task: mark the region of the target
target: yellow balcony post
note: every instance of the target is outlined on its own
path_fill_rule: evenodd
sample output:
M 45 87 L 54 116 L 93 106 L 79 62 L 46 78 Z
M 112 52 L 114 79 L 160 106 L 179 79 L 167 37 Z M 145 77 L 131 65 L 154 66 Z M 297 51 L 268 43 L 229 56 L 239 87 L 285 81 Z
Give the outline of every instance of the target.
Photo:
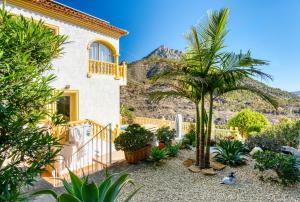
M 114 55 L 115 63 L 115 70 L 114 75 L 115 73 L 114 77 L 115 75 L 115 79 L 120 79 L 120 74 L 119 59 L 119 55 L 117 54 Z
M 126 61 L 122 61 L 122 67 L 123 65 L 122 69 L 123 68 L 122 74 L 122 78 L 125 79 L 127 74 L 127 65 Z

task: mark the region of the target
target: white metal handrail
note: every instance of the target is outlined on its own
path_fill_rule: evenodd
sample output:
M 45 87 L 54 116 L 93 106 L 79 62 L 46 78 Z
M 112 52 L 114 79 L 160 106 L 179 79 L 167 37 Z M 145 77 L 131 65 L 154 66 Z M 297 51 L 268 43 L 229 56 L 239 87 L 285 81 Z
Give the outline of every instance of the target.
M 103 128 L 92 137 L 75 151 L 68 159 L 63 158 L 58 160 L 58 166 L 55 166 L 54 174 L 54 178 L 59 178 L 63 177 L 67 179 L 68 178 L 67 171 L 70 170 L 80 176 L 84 173 L 86 175 L 93 173 L 101 169 L 106 166 L 110 165 L 112 161 L 112 128 L 111 124 L 109 124 Z M 95 162 L 94 159 L 99 159 Z

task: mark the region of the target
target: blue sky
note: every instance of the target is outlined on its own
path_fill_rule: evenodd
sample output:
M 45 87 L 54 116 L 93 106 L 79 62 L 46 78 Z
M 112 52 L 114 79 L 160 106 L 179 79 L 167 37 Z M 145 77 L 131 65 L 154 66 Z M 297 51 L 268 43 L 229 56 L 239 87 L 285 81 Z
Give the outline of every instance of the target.
M 183 34 L 189 30 L 191 26 L 198 23 L 205 18 L 208 10 L 213 10 L 225 7 L 230 7 L 230 14 L 228 26 L 229 32 L 226 41 L 229 50 L 237 52 L 251 50 L 254 57 L 270 61 L 270 65 L 262 68 L 273 76 L 274 80 L 267 82 L 267 84 L 290 91 L 300 90 L 300 48 L 300 0 L 233 0 L 229 1 L 223 0 L 105 0 L 86 0 L 82 1 L 76 0 L 57 0 L 62 3 L 105 20 L 116 26 L 123 28 L 129 31 L 129 35 L 121 39 L 120 52 L 121 58 L 130 62 L 141 58 L 162 44 L 175 49 L 184 50 L 186 43 Z

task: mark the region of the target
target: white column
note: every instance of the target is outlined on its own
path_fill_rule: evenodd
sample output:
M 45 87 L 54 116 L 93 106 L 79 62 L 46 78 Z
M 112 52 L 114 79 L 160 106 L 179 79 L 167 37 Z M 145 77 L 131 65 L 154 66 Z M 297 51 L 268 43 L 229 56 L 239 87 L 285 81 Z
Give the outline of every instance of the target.
M 183 138 L 183 132 L 182 127 L 183 123 L 183 119 L 181 114 L 177 114 L 175 120 L 176 137 L 176 138 L 181 139 Z

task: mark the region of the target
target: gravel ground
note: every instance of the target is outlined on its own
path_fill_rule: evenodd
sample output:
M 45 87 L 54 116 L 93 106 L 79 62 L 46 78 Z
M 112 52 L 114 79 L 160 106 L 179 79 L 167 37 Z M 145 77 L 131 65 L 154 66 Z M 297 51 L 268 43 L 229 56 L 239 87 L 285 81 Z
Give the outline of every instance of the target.
M 213 176 L 205 176 L 200 173 L 192 173 L 181 163 L 188 158 L 193 158 L 193 152 L 184 150 L 180 152 L 179 157 L 166 160 L 164 164 L 158 167 L 154 167 L 149 163 L 141 163 L 137 165 L 128 165 L 127 163 L 123 163 L 110 169 L 113 172 L 119 172 L 125 170 L 131 174 L 131 178 L 135 180 L 136 186 L 143 186 L 142 188 L 132 200 L 133 201 L 155 202 L 160 201 L 164 202 L 173 201 L 190 201 L 248 201 L 300 201 L 300 184 L 292 187 L 284 187 L 280 185 L 263 182 L 258 179 L 258 173 L 253 168 L 253 162 L 251 161 L 245 166 L 234 168 L 227 167 L 222 171 L 218 171 L 217 175 Z M 232 171 L 236 172 L 237 180 L 237 184 L 229 186 L 220 184 L 222 178 Z M 100 172 L 93 175 L 90 177 L 97 182 L 102 178 L 103 174 L 104 173 Z M 134 188 L 131 186 L 127 186 L 122 196 L 125 195 Z M 31 201 L 52 201 L 48 198 L 37 198 Z M 63 189 L 58 188 L 57 191 L 61 191 Z

